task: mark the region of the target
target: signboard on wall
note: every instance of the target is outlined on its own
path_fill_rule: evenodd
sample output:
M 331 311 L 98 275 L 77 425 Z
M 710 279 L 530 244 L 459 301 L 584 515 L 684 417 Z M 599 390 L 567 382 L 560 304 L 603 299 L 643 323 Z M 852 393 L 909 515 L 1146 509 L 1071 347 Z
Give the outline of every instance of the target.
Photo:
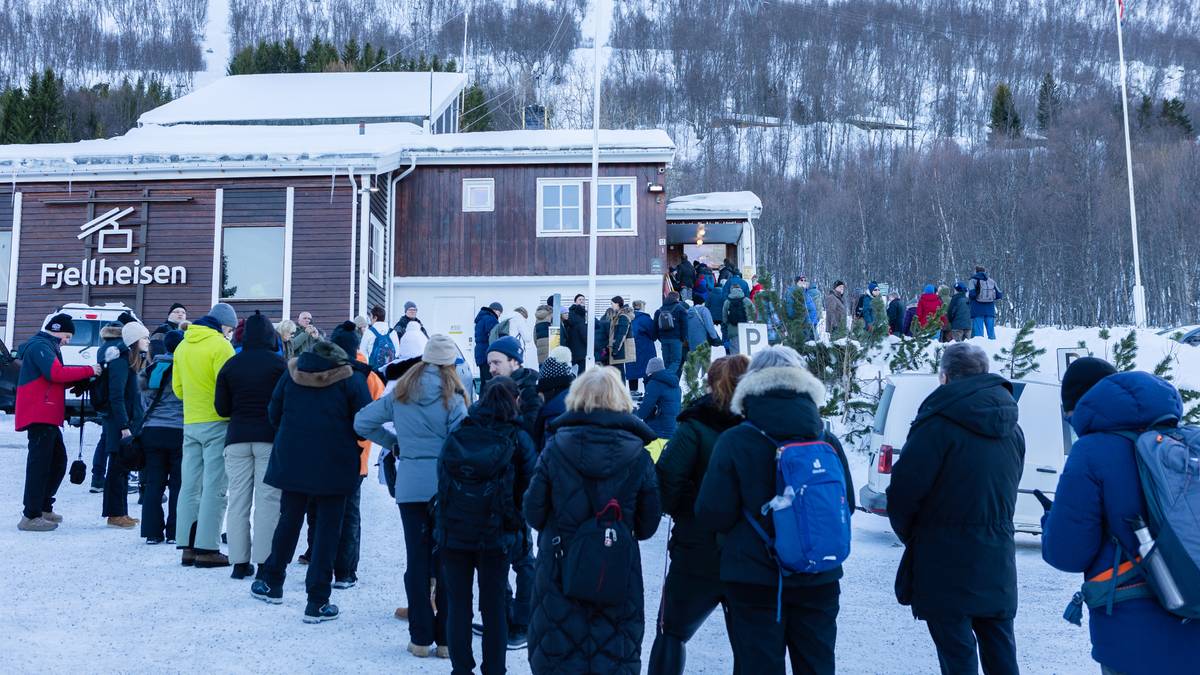
M 56 289 L 77 286 L 113 286 L 182 285 L 187 283 L 187 269 L 182 266 L 154 265 L 145 264 L 139 259 L 134 260 L 132 265 L 109 265 L 106 258 L 92 259 L 83 258 L 79 264 L 49 262 L 41 264 L 40 285 Z M 80 226 L 77 238 L 82 241 L 95 235 L 96 241 L 96 252 L 102 254 L 131 254 L 134 250 L 134 231 L 119 221 L 124 217 L 134 212 L 133 206 L 122 209 L 114 208 Z

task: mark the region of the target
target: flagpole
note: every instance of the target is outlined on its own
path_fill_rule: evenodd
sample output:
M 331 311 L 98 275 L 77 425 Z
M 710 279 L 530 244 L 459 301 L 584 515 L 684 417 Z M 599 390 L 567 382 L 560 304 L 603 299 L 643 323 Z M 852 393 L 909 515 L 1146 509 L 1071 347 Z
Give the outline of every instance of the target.
M 1116 14 L 1117 31 L 1120 68 L 1121 99 L 1124 125 L 1124 137 L 1127 171 L 1135 285 L 1133 290 L 1134 322 L 1137 327 L 1145 327 L 1147 318 L 1145 291 L 1142 282 L 1140 264 L 1140 253 L 1138 235 L 1138 226 L 1135 197 L 1128 108 L 1127 71 L 1123 45 L 1123 0 L 1113 0 Z
M 594 309 L 596 305 L 597 269 L 598 186 L 599 174 L 599 136 L 600 90 L 601 81 L 600 70 L 600 14 L 602 5 L 606 5 L 605 0 L 593 0 L 594 8 L 593 12 L 594 32 L 593 45 L 594 49 L 593 80 L 593 128 L 589 218 L 588 229 L 589 233 L 588 290 L 587 302 L 592 304 L 587 309 L 587 345 L 586 364 L 589 368 L 595 365 L 595 326 L 596 318 Z

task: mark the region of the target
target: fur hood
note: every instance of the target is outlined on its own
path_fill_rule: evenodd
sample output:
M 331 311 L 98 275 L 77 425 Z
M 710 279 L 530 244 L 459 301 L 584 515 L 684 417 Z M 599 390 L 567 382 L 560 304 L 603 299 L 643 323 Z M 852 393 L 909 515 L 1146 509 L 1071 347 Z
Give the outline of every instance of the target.
M 318 341 L 312 350 L 290 360 L 288 364 L 288 371 L 293 381 L 297 384 L 308 387 L 321 388 L 330 386 L 351 377 L 354 371 L 347 361 L 346 353 L 338 346 L 327 341 Z
M 100 335 L 103 340 L 118 340 L 122 339 L 122 325 L 118 323 L 105 325 L 101 328 Z
M 550 321 L 553 311 L 551 307 L 545 305 L 541 305 L 535 311 L 535 320 L 538 322 Z
M 785 390 L 805 394 L 810 397 L 818 408 L 824 405 L 826 398 L 825 386 L 814 376 L 805 369 L 797 367 L 771 367 L 751 372 L 742 377 L 737 386 L 731 404 L 731 411 L 737 415 L 744 415 L 743 403 L 747 397 L 761 395 L 774 390 Z

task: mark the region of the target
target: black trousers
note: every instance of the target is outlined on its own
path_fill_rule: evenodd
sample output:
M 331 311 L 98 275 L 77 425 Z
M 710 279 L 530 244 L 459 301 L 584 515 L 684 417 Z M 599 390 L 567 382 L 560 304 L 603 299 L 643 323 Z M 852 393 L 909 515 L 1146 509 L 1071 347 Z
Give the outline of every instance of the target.
M 293 559 L 308 505 L 312 504 L 315 509 L 314 537 L 311 557 L 306 574 L 306 587 L 309 603 L 319 606 L 327 604 L 330 599 L 333 564 L 336 555 L 346 496 L 311 495 L 284 490 L 281 495 L 280 516 L 272 541 L 271 553 L 266 561 L 259 567 L 257 577 L 272 586 L 281 588 L 285 580 L 287 564 Z
M 119 452 L 122 435 L 119 426 L 115 423 L 105 419 L 103 423 L 105 448 L 108 456 L 108 465 L 104 483 L 102 513 L 103 517 L 128 516 L 128 493 L 129 469 L 121 460 Z
M 977 675 L 981 664 L 984 675 L 1016 675 L 1020 671 L 1017 663 L 1013 619 L 962 618 L 926 620 L 928 629 L 937 649 L 941 672 L 945 675 Z
M 434 525 L 428 502 L 399 503 L 406 550 L 406 566 L 403 579 L 408 602 L 410 642 L 418 646 L 447 645 L 446 638 L 447 597 L 444 588 L 445 584 L 439 579 L 436 584 L 435 600 L 436 612 L 429 602 L 431 594 L 431 580 L 441 576 L 441 566 L 434 551 L 433 529 Z
M 145 538 L 171 540 L 175 538 L 177 498 L 181 483 L 182 442 L 183 437 L 182 428 L 147 427 L 142 430 L 141 440 L 145 449 L 146 463 L 140 475 L 144 492 L 142 501 L 141 536 Z M 165 518 L 162 503 L 162 494 L 168 490 L 168 506 Z
M 834 652 L 837 632 L 836 620 L 839 609 L 840 586 L 838 582 L 818 586 L 783 589 L 781 605 L 777 603 L 777 589 L 774 585 L 766 586 L 730 583 L 725 584 L 729 607 L 729 634 L 737 666 L 741 672 L 765 675 L 786 675 L 785 655 L 790 658 L 793 675 L 833 675 L 835 668 Z M 776 622 L 777 610 L 781 613 L 781 620 Z
M 526 629 L 530 621 L 535 570 L 535 560 L 532 553 L 532 533 L 527 527 L 523 534 L 518 536 L 510 555 L 512 569 L 516 578 L 515 596 L 508 584 L 507 575 L 505 579 L 508 624 Z
M 352 495 L 348 496 L 346 500 L 338 546 L 334 564 L 334 575 L 336 580 L 357 580 L 357 569 L 360 557 L 361 533 L 361 492 L 362 478 L 360 477 L 359 486 Z
M 52 512 L 56 493 L 66 472 L 67 464 L 67 456 L 60 428 L 49 424 L 34 423 L 27 427 L 28 449 L 23 500 L 23 515 L 27 518 L 38 518 L 45 512 Z
M 506 668 L 507 638 L 508 627 L 505 604 L 505 590 L 508 577 L 508 553 L 501 549 L 480 552 L 442 549 L 439 553 L 447 599 L 446 637 L 447 636 L 453 675 L 471 675 L 476 665 L 472 649 L 473 588 L 476 572 L 480 590 L 479 605 L 483 626 L 482 649 L 482 675 L 503 674 Z
M 650 655 L 648 671 L 650 675 L 680 675 L 684 674 L 686 653 L 685 645 L 693 636 L 717 607 L 722 607 L 727 633 L 731 634 L 730 619 L 723 585 L 720 581 L 692 574 L 677 564 L 672 564 L 667 575 L 656 636 Z M 735 661 L 733 673 L 739 672 Z

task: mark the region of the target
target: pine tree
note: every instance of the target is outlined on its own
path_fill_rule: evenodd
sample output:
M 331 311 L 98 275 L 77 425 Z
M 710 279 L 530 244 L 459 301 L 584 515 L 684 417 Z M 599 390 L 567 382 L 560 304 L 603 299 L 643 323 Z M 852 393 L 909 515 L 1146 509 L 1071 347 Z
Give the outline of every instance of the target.
M 0 97 L 0 144 L 24 144 L 34 142 L 35 132 L 31 114 L 29 101 L 23 89 L 19 87 L 15 87 L 4 92 Z
M 282 49 L 282 60 L 283 72 L 290 73 L 299 73 L 304 72 L 303 60 L 300 52 L 293 39 L 289 37 L 284 41 Z
M 342 48 L 341 61 L 352 69 L 360 62 L 361 54 L 359 44 L 355 38 L 351 37 Z
M 1136 330 L 1130 330 L 1129 334 L 1120 340 L 1114 348 L 1112 356 L 1112 363 L 1115 369 L 1119 372 L 1126 372 L 1134 370 L 1136 366 L 1136 358 L 1138 350 Z
M 1173 381 L 1174 377 L 1171 373 L 1173 366 L 1173 362 L 1175 358 L 1173 354 L 1167 354 L 1161 361 L 1157 363 L 1154 369 L 1153 374 L 1167 381 Z
M 1035 323 L 1031 320 L 1025 323 L 1018 332 L 1011 348 L 1001 348 L 1000 353 L 994 356 L 995 361 L 1002 363 L 1008 379 L 1014 380 L 1022 379 L 1026 376 L 1041 369 L 1037 359 L 1046 353 L 1047 349 L 1036 347 L 1031 338 Z
M 1052 74 L 1048 72 L 1044 76 L 1038 92 L 1037 115 L 1038 130 L 1044 133 L 1057 124 L 1061 113 L 1061 100 L 1060 89 Z
M 1200 391 L 1184 389 L 1179 390 L 1184 407 L 1185 413 L 1181 420 L 1181 424 L 1186 425 L 1200 425 Z
M 1163 99 L 1160 115 L 1160 119 L 1163 125 L 1169 129 L 1178 131 L 1186 140 L 1195 137 L 1195 130 L 1189 116 L 1187 115 L 1185 103 L 1178 98 L 1168 99 Z
M 1011 89 L 1004 82 L 997 86 L 993 98 L 991 113 L 990 127 L 992 139 L 1013 139 L 1020 138 L 1023 133 L 1023 127 L 1021 119 L 1016 109 Z
M 1136 118 L 1138 129 L 1145 130 L 1149 128 L 1154 124 L 1154 111 L 1152 98 L 1148 95 L 1143 95 L 1141 101 L 1136 110 Z
M 690 351 L 682 369 L 683 385 L 685 392 L 683 398 L 683 406 L 686 407 L 691 405 L 706 393 L 706 380 L 707 370 L 712 361 L 711 354 L 711 347 L 707 344 L 703 344 Z
M 477 132 L 490 131 L 492 127 L 492 120 L 484 90 L 477 84 L 473 84 L 465 90 L 463 110 L 460 116 L 460 130 L 464 132 Z
M 227 75 L 242 75 L 255 73 L 255 50 L 253 46 L 247 46 L 238 51 L 231 60 L 227 68 Z
M 946 307 L 944 303 L 928 320 L 923 326 L 919 320 L 914 319 L 910 327 L 911 336 L 901 336 L 890 361 L 891 372 L 919 372 L 938 363 L 929 357 L 929 348 L 940 335 L 942 327 L 942 319 L 945 315 Z

